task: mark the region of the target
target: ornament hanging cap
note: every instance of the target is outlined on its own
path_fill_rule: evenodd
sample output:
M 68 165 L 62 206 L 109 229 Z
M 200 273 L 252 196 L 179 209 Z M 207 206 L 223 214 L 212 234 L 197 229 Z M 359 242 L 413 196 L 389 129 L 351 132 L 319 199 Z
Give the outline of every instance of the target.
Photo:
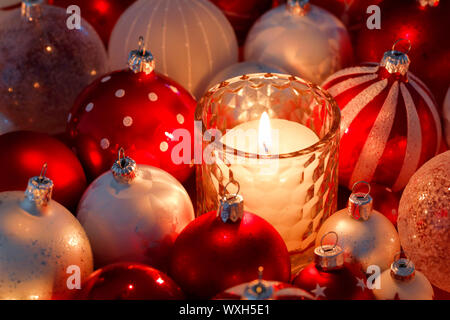
M 53 181 L 45 176 L 47 169 L 47 163 L 45 163 L 42 168 L 40 175 L 33 177 L 29 179 L 27 188 L 25 192 L 25 198 L 32 202 L 37 206 L 46 206 L 51 199 L 52 192 L 53 188 Z
M 258 269 L 258 280 L 253 281 L 248 284 L 245 289 L 243 295 L 242 300 L 269 300 L 273 298 L 273 287 L 266 282 L 262 279 L 263 273 L 263 268 L 261 265 Z
M 379 65 L 383 67 L 391 74 L 397 73 L 403 75 L 407 73 L 409 66 L 410 62 L 409 58 L 407 54 L 411 48 L 411 42 L 406 39 L 398 39 L 393 45 L 391 50 L 385 52 L 383 57 Z M 409 47 L 407 51 L 403 52 L 395 50 L 395 46 L 401 41 L 408 41 Z
M 369 193 L 370 193 L 370 184 L 363 181 L 361 181 L 354 184 L 352 189 L 352 193 L 349 198 L 348 203 L 348 212 L 350 216 L 357 220 L 368 220 L 373 206 L 373 200 Z M 367 185 L 368 189 L 368 193 L 359 193 L 361 192 L 356 193 L 355 191 L 356 185 L 363 184 Z
M 129 184 L 136 176 L 137 166 L 135 161 L 129 157 L 125 156 L 124 148 L 120 148 L 118 154 L 118 158 L 113 165 L 111 169 L 113 175 L 116 181 L 122 183 Z
M 32 21 L 35 19 L 39 18 L 41 13 L 41 5 L 43 2 L 43 0 L 22 0 L 21 9 L 21 16 L 28 20 L 28 21 Z
M 301 16 L 303 16 L 307 14 L 311 8 L 310 5 L 309 0 L 288 0 L 286 6 L 287 10 L 292 13 Z
M 344 261 L 343 249 L 337 245 L 338 239 L 338 235 L 335 231 L 330 231 L 322 236 L 320 246 L 316 247 L 314 251 L 315 259 L 316 264 L 320 269 L 325 271 L 339 269 L 343 267 Z M 336 238 L 334 245 L 323 244 L 323 241 L 328 234 L 334 234 Z
M 139 38 L 139 46 L 138 50 L 134 50 L 130 52 L 128 60 L 128 65 L 130 70 L 131 70 L 135 73 L 143 72 L 148 75 L 155 69 L 155 62 L 153 57 L 150 51 L 145 49 L 144 40 L 141 35 Z
M 409 260 L 405 258 L 401 258 L 397 259 L 394 256 L 394 261 L 391 265 L 391 275 L 394 279 L 402 281 L 407 281 L 412 279 L 415 275 L 415 267 L 412 261 Z
M 240 189 L 240 184 L 236 181 L 230 181 L 225 185 L 224 190 L 224 194 L 220 200 L 217 214 L 223 222 L 235 222 L 239 220 L 243 217 L 244 210 L 243 197 L 238 194 Z M 238 187 L 236 193 L 232 194 L 228 193 L 227 188 L 228 184 L 234 184 Z

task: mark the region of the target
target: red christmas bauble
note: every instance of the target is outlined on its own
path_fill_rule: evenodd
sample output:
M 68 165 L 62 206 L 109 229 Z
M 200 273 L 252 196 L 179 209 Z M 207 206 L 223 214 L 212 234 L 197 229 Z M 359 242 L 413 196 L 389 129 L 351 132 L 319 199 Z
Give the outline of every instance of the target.
M 375 182 L 386 186 L 395 191 L 401 190 L 415 171 L 424 163 L 435 155 L 441 144 L 441 124 L 433 96 L 424 83 L 410 72 L 407 72 L 409 61 L 407 54 L 395 50 L 386 52 L 380 64 L 369 64 L 341 70 L 328 78 L 322 86 L 334 97 L 341 110 L 341 131 L 339 174 L 340 183 L 351 189 L 354 183 L 358 181 Z
M 95 271 L 89 277 L 82 285 L 82 289 L 76 297 L 81 300 L 176 300 L 185 299 L 181 290 L 171 278 L 158 270 L 142 264 L 124 262 L 109 265 Z
M 46 176 L 54 182 L 53 199 L 60 203 L 73 212 L 86 187 L 86 178 L 82 166 L 71 150 L 60 141 L 46 134 L 27 131 L 19 131 L 0 135 L 0 150 L 4 150 L 0 154 L 0 161 L 6 169 L 0 182 L 0 191 L 6 191 L 23 190 L 27 185 L 28 179 L 32 176 L 38 175 L 41 171 L 43 164 L 47 162 L 47 169 Z
M 426 0 L 396 0 L 394 1 L 385 1 L 381 7 L 381 29 L 374 29 L 362 28 L 356 38 L 356 56 L 361 61 L 377 61 L 384 51 L 397 39 L 404 38 L 411 41 L 412 49 L 410 53 L 411 62 L 411 71 L 418 76 L 428 85 L 435 96 L 440 107 L 450 82 L 450 43 L 448 39 L 448 19 L 450 15 L 450 1 Z
M 143 49 L 133 51 L 129 63 L 138 63 L 144 69 L 135 71 L 125 70 L 113 72 L 98 79 L 84 90 L 78 98 L 69 116 L 67 131 L 81 161 L 86 170 L 88 177 L 92 179 L 107 171 L 115 160 L 120 147 L 124 148 L 129 156 L 140 164 L 146 164 L 161 168 L 174 176 L 181 182 L 188 178 L 193 169 L 191 162 L 193 151 L 194 129 L 194 114 L 196 103 L 191 94 L 173 80 L 153 71 L 153 62 L 150 54 Z M 176 160 L 172 158 L 172 152 L 175 147 L 180 149 L 181 145 L 186 145 L 186 149 L 175 151 Z M 139 59 L 147 60 L 138 62 Z
M 290 282 L 290 261 L 287 249 L 281 237 L 270 224 L 258 216 L 244 211 L 242 218 L 234 222 L 230 221 L 223 222 L 217 211 L 212 211 L 199 217 L 189 224 L 179 235 L 174 244 L 169 273 L 187 295 L 194 298 L 210 298 L 219 293 L 236 285 L 254 280 L 258 275 L 257 270 L 261 265 L 264 269 L 264 279 Z
M 220 8 L 230 22 L 234 29 L 240 45 L 244 43 L 247 33 L 253 24 L 260 16 L 271 8 L 273 0 L 248 0 L 244 1 L 240 0 L 209 0 Z
M 137 0 L 77 0 L 76 2 L 72 0 L 48 0 L 49 4 L 65 8 L 75 4 L 80 7 L 82 17 L 88 21 L 96 30 L 106 47 L 108 46 L 109 38 L 113 28 L 120 16 L 130 5 Z

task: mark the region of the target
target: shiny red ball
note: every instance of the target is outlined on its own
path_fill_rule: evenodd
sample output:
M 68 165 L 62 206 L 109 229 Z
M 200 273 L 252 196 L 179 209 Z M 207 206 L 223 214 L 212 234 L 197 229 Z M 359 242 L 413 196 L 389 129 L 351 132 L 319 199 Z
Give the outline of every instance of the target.
M 373 300 L 374 298 L 371 290 L 367 288 L 367 281 L 365 276 L 359 269 L 346 264 L 342 268 L 335 270 L 323 271 L 313 262 L 300 271 L 294 279 L 293 284 L 298 287 L 309 292 L 314 295 L 316 299 L 321 300 Z
M 180 234 L 174 244 L 169 273 L 187 295 L 194 298 L 206 299 L 236 285 L 254 280 L 258 277 L 258 267 L 262 266 L 264 270 L 264 279 L 285 282 L 290 282 L 290 261 L 288 251 L 282 238 L 268 222 L 256 215 L 245 212 L 242 218 L 235 223 L 229 222 L 224 223 L 217 215 L 217 211 L 213 211 L 200 216 L 188 225 Z
M 50 178 L 54 184 L 52 198 L 73 212 L 86 187 L 86 178 L 82 167 L 76 156 L 68 147 L 58 140 L 46 134 L 27 131 L 18 131 L 4 134 L 0 136 L 0 161 L 4 169 L 2 177 L 0 180 L 0 191 L 26 190 L 29 178 L 39 175 L 44 164 L 47 163 L 47 169 L 46 176 Z
M 186 90 L 174 81 L 153 71 L 148 75 L 143 72 L 137 73 L 127 70 L 113 72 L 101 77 L 85 89 L 77 99 L 73 108 L 69 114 L 67 131 L 72 144 L 87 173 L 89 179 L 93 179 L 109 169 L 116 159 L 119 148 L 123 147 L 128 155 L 140 164 L 146 164 L 161 168 L 174 176 L 182 182 L 188 178 L 193 169 L 191 162 L 193 154 L 194 126 L 194 114 L 196 102 Z M 177 159 L 171 159 L 173 147 L 180 148 L 181 144 L 187 144 L 186 151 L 176 152 Z M 180 130 L 187 134 L 179 137 Z M 176 163 L 178 158 L 182 162 Z
M 93 272 L 82 285 L 82 289 L 76 297 L 81 300 L 175 300 L 184 299 L 184 295 L 180 289 L 172 279 L 158 270 L 143 264 L 123 262 L 109 265 Z
M 386 49 L 390 48 L 396 40 L 401 38 L 410 39 L 412 47 L 408 54 L 411 61 L 410 70 L 425 82 L 435 96 L 440 109 L 450 81 L 450 43 L 448 39 L 448 21 L 450 14 L 450 1 L 438 1 L 435 6 L 421 6 L 418 0 L 397 0 L 393 1 L 385 1 L 381 7 L 381 29 L 374 29 L 362 28 L 356 39 L 356 56 L 361 61 L 379 61 Z M 404 45 L 402 50 L 408 49 Z
M 79 0 L 75 1 L 71 0 L 48 0 L 49 4 L 58 6 L 63 8 L 67 8 L 74 4 L 80 7 L 82 17 L 88 21 L 96 30 L 106 47 L 108 45 L 109 39 L 113 28 L 120 16 L 130 5 L 137 0 Z

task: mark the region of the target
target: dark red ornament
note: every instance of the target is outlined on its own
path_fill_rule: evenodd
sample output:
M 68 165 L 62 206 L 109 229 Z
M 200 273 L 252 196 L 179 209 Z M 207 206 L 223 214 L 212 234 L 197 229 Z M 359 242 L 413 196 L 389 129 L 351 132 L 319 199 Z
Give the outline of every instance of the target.
M 79 0 L 75 1 L 71 0 L 48 0 L 49 4 L 61 7 L 66 8 L 72 5 L 76 5 L 80 7 L 82 17 L 88 21 L 96 30 L 107 48 L 109 40 L 113 28 L 120 16 L 130 5 L 137 0 Z
M 174 244 L 169 273 L 187 295 L 193 298 L 205 299 L 210 298 L 231 287 L 256 279 L 258 275 L 258 267 L 264 267 L 264 279 L 285 282 L 290 281 L 290 261 L 288 251 L 282 238 L 268 222 L 256 215 L 243 211 L 242 197 L 238 195 L 229 195 L 222 199 L 219 211 L 213 211 L 200 216 L 188 225 L 179 235 Z
M 174 81 L 154 71 L 154 61 L 150 53 L 142 48 L 131 53 L 129 63 L 130 69 L 110 73 L 98 79 L 83 91 L 77 100 L 69 116 L 67 129 L 71 142 L 75 146 L 77 154 L 86 170 L 89 179 L 93 179 L 109 169 L 111 164 L 115 161 L 118 150 L 123 147 L 132 158 L 139 164 L 147 164 L 161 168 L 174 176 L 182 182 L 188 178 L 193 169 L 191 162 L 193 154 L 194 126 L 194 114 L 196 102 L 189 92 Z M 187 145 L 186 149 L 175 151 L 178 159 L 172 159 L 172 151 L 174 147 L 181 148 L 182 144 Z M 181 131 L 186 135 L 176 136 Z
M 315 249 L 315 261 L 308 265 L 298 273 L 294 279 L 293 284 L 300 288 L 305 290 L 314 295 L 317 300 L 371 300 L 374 298 L 372 292 L 367 286 L 367 282 L 366 277 L 358 267 L 345 263 L 343 251 L 338 245 L 323 245 Z
M 185 299 L 181 290 L 171 278 L 158 270 L 142 264 L 124 262 L 109 265 L 93 272 L 83 284 L 81 290 L 76 297 L 81 300 L 176 300 Z
M 0 191 L 6 191 L 23 190 L 27 185 L 29 177 L 38 175 L 41 171 L 43 164 L 47 163 L 47 168 L 46 176 L 54 182 L 54 189 L 52 194 L 52 198 L 73 212 L 86 187 L 86 178 L 82 166 L 71 150 L 60 141 L 46 134 L 27 131 L 18 131 L 4 134 L 0 136 L 0 162 L 5 169 L 0 182 Z
M 450 16 L 450 1 L 442 0 L 396 0 L 394 1 L 385 1 L 381 7 L 381 29 L 374 29 L 362 28 L 357 36 L 355 50 L 357 58 L 361 61 L 378 61 L 385 50 L 397 39 L 404 38 L 411 41 L 412 48 L 409 55 L 412 62 L 410 68 L 412 72 L 424 81 L 434 94 L 437 100 L 440 109 L 450 82 L 450 43 L 448 39 L 448 20 Z

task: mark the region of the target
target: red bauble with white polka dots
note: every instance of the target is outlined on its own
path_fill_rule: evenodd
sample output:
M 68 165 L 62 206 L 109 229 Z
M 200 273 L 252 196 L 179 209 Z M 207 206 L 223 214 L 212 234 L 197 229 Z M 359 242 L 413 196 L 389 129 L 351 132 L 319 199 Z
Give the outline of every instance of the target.
M 190 174 L 193 168 L 191 164 L 194 134 L 194 114 L 196 102 L 189 92 L 174 81 L 154 71 L 155 63 L 151 54 L 143 48 L 141 40 L 139 50 L 132 51 L 128 62 L 129 68 L 125 70 L 112 72 L 99 78 L 81 93 L 68 117 L 67 131 L 72 144 L 90 179 L 93 179 L 109 169 L 116 157 L 119 148 L 123 147 L 138 164 L 146 164 L 161 168 L 174 176 L 182 183 Z
M 434 97 L 425 84 L 408 70 L 409 62 L 408 54 L 394 50 L 386 52 L 380 64 L 372 63 L 342 70 L 329 77 L 321 86 L 333 96 L 341 110 L 339 176 L 340 183 L 350 188 L 358 181 L 376 182 L 395 191 L 403 189 L 410 178 L 418 168 L 438 152 L 441 142 L 441 125 Z

